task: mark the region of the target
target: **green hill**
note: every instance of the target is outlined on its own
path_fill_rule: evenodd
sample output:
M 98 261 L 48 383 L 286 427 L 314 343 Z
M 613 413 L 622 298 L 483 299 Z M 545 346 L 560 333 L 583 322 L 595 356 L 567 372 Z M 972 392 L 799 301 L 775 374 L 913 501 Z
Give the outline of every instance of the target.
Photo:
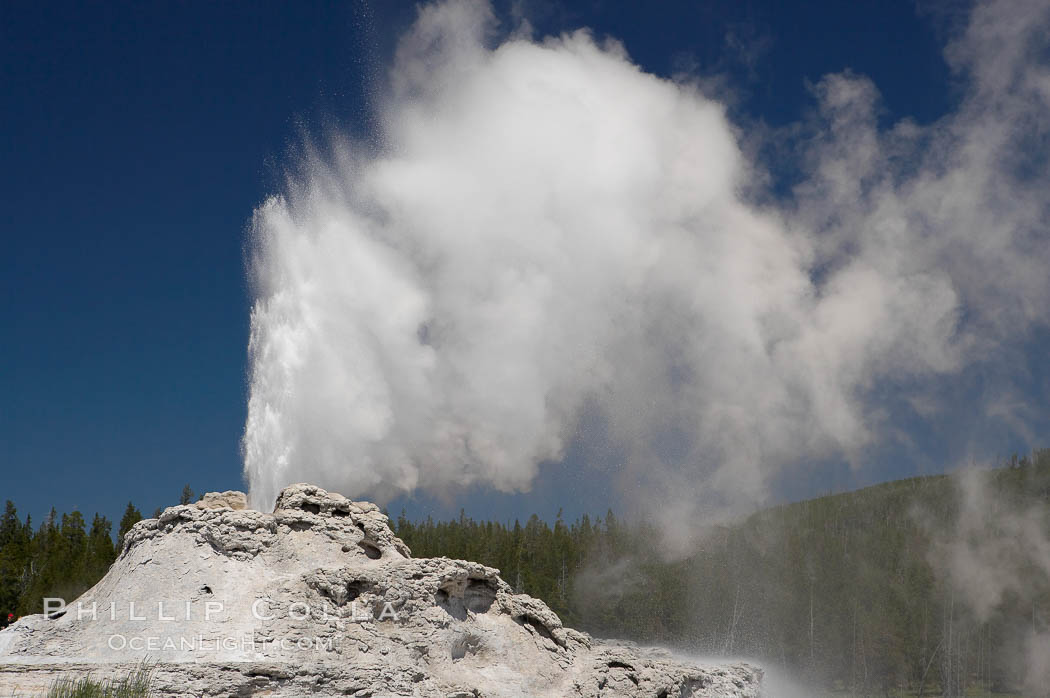
M 505 579 L 522 591 L 541 597 L 568 622 L 596 634 L 671 645 L 706 654 L 747 655 L 775 663 L 813 683 L 852 693 L 899 695 L 903 691 L 962 696 L 967 688 L 998 692 L 1022 690 L 1027 668 L 1023 645 L 1029 632 L 1044 633 L 1050 616 L 1050 587 L 1045 573 L 1033 568 L 1021 584 L 1024 594 L 1007 593 L 987 617 L 980 618 L 934 562 L 945 544 L 956 542 L 960 512 L 959 477 L 935 476 L 914 478 L 764 510 L 740 522 L 705 532 L 695 552 L 683 560 L 665 563 L 658 554 L 658 532 L 646 524 L 623 524 L 610 513 L 602 520 L 556 521 L 552 528 L 534 516 L 523 526 L 474 521 L 462 515 L 458 521 L 413 523 L 399 517 L 395 529 L 417 555 L 470 558 L 501 569 Z M 995 546 L 1003 517 L 1022 511 L 1038 513 L 1044 538 L 1050 541 L 1050 450 L 1042 450 L 984 474 L 983 493 L 989 498 L 988 517 L 966 535 L 982 534 Z

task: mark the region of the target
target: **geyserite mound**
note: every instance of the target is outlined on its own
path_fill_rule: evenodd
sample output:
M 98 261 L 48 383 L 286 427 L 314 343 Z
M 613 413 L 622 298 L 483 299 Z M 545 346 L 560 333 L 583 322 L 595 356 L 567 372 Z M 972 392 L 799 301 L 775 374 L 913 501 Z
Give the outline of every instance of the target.
M 272 514 L 249 510 L 241 492 L 211 493 L 195 504 L 168 508 L 159 518 L 142 521 L 126 535 L 121 554 L 104 579 L 61 613 L 26 617 L 0 635 L 0 694 L 41 689 L 57 674 L 91 670 L 96 677 L 123 672 L 147 655 L 157 662 L 156 683 L 161 695 L 531 696 L 665 696 L 759 696 L 761 672 L 750 665 L 712 666 L 677 661 L 664 651 L 598 641 L 562 625 L 557 615 L 538 599 L 514 593 L 495 570 L 476 563 L 446 559 L 414 559 L 375 504 L 354 501 L 302 483 L 283 490 Z

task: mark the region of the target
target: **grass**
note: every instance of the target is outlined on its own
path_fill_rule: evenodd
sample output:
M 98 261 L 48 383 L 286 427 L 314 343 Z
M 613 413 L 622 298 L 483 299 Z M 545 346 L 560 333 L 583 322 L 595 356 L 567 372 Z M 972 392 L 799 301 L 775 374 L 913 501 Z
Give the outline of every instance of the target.
M 118 679 L 105 679 L 97 682 L 88 675 L 80 678 L 65 677 L 57 679 L 50 686 L 43 698 L 150 698 L 153 676 L 153 666 L 145 661 L 135 669 L 129 672 L 126 677 Z

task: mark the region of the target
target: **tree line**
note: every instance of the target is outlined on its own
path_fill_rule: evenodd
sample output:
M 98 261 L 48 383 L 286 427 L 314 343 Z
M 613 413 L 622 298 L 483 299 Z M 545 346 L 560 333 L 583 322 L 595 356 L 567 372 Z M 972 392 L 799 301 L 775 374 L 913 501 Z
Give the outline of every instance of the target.
M 124 534 L 136 523 L 143 519 L 143 513 L 130 501 L 119 523 L 115 542 L 113 538 L 112 521 L 96 512 L 89 527 L 81 511 L 59 514 L 53 508 L 38 527 L 34 527 L 31 515 L 21 519 L 13 502 L 8 499 L 0 524 L 0 623 L 6 625 L 9 618 L 42 612 L 44 597 L 55 597 L 72 600 L 94 585 L 106 572 L 118 555 Z M 195 500 L 193 490 L 187 484 L 180 493 L 179 504 L 187 504 Z M 159 509 L 153 513 L 154 519 L 160 515 Z
M 42 611 L 44 597 L 75 598 L 92 586 L 103 576 L 115 559 L 118 551 L 112 537 L 112 522 L 96 512 L 89 527 L 80 511 L 58 515 L 53 507 L 39 527 L 34 528 L 30 515 L 21 520 L 13 503 L 8 499 L 0 524 L 0 611 L 5 619 L 11 614 L 17 617 Z M 119 524 L 118 541 L 143 515 L 130 502 Z

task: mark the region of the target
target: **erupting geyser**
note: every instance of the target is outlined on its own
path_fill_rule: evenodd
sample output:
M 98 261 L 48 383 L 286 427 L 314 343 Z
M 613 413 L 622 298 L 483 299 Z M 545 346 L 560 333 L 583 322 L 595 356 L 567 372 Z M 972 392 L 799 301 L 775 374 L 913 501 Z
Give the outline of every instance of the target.
M 305 479 L 379 501 L 419 488 L 437 493 L 479 483 L 504 491 L 527 490 L 542 460 L 561 460 L 585 409 L 599 413 L 622 460 L 618 473 L 666 520 L 711 516 L 763 497 L 771 478 L 804 461 L 833 457 L 858 463 L 875 436 L 894 432 L 898 420 L 955 418 L 954 378 L 973 365 L 992 366 L 981 378 L 1008 384 L 1016 370 L 1005 351 L 1026 339 L 1015 330 L 1048 320 L 1047 171 L 1025 166 L 1027 139 L 1049 135 L 1046 61 L 1032 60 L 1025 38 L 1045 23 L 1047 8 L 1039 3 L 979 7 L 970 30 L 953 43 L 947 55 L 968 86 L 957 111 L 926 127 L 905 119 L 880 129 L 878 92 L 870 81 L 850 73 L 828 75 L 815 86 L 820 115 L 799 128 L 798 183 L 786 201 L 764 192 L 765 174 L 740 146 L 754 137 L 730 124 L 723 106 L 686 81 L 661 79 L 637 68 L 616 41 L 598 41 L 584 31 L 540 41 L 519 33 L 497 41 L 492 11 L 484 2 L 459 1 L 425 7 L 399 48 L 379 110 L 382 128 L 369 147 L 335 137 L 326 156 L 309 147 L 283 192 L 258 207 L 252 226 L 251 394 L 243 450 L 253 503 L 267 507 L 284 484 Z M 967 413 L 990 409 L 997 391 L 987 389 Z

